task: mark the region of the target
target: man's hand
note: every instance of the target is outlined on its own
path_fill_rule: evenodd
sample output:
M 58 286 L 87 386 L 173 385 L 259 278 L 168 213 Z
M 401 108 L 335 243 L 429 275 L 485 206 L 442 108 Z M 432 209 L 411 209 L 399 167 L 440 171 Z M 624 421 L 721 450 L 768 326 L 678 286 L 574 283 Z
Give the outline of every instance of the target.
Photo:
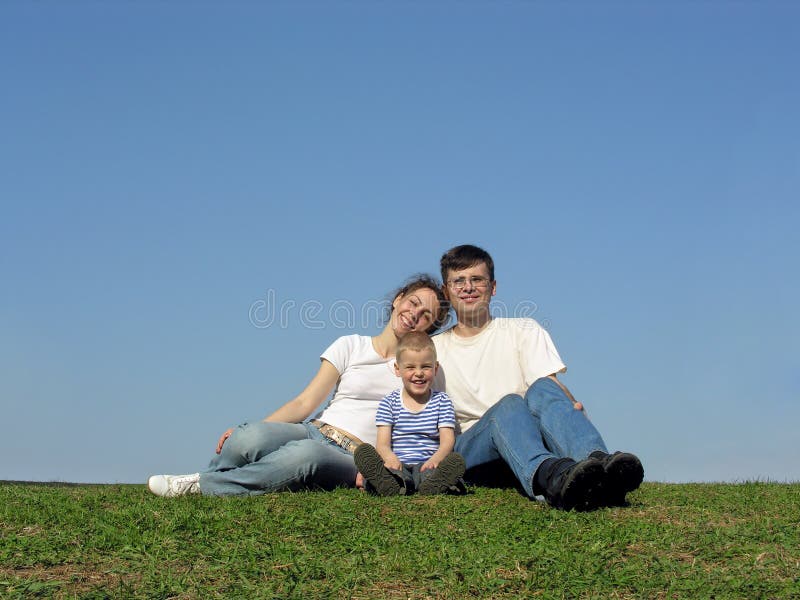
M 584 408 L 581 402 L 577 401 L 569 390 L 557 379 L 556 374 L 552 374 L 547 376 L 554 381 L 562 390 L 568 398 L 573 404 L 575 410 L 583 411 Z
M 233 428 L 230 428 L 224 432 L 220 438 L 217 445 L 216 450 L 216 454 L 220 454 L 223 446 L 226 441 L 230 436 L 234 430 Z

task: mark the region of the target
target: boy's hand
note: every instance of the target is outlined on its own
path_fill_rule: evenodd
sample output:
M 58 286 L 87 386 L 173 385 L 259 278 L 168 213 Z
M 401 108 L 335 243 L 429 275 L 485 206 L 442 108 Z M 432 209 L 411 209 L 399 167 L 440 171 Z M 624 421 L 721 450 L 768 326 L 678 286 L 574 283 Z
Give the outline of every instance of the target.
M 440 461 L 434 457 L 430 457 L 420 468 L 420 472 L 424 471 L 437 468 Z
M 392 457 L 385 457 L 384 464 L 385 467 L 390 469 L 397 470 L 402 470 L 402 463 L 396 455 L 392 454 Z

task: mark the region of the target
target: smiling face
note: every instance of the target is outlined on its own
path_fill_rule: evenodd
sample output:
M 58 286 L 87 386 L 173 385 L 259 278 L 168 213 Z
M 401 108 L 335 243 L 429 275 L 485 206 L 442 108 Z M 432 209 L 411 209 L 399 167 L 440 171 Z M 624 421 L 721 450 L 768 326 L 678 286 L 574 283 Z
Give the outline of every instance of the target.
M 483 261 L 472 266 L 459 270 L 449 270 L 445 282 L 445 293 L 455 311 L 459 322 L 471 321 L 488 316 L 491 297 L 496 294 L 496 282 L 490 279 L 490 273 L 487 266 Z
M 402 296 L 398 296 L 392 303 L 393 309 L 391 318 L 392 328 L 395 334 L 399 338 L 411 331 L 426 331 L 433 325 L 440 308 L 440 304 L 436 292 L 429 288 L 421 288 Z
M 424 402 L 428 400 L 432 383 L 438 367 L 434 350 L 427 348 L 418 350 L 407 348 L 400 353 L 395 364 L 395 373 L 402 378 L 404 390 L 410 397 L 419 402 Z

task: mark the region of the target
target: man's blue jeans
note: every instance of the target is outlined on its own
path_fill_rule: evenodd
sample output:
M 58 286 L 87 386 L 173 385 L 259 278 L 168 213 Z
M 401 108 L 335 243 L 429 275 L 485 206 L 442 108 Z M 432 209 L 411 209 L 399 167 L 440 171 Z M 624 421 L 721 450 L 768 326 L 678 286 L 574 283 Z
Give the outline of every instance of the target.
M 309 423 L 287 423 L 257 422 L 238 426 L 224 444 L 221 453 L 213 458 L 207 470 L 200 474 L 199 487 L 203 495 L 255 495 L 280 491 L 294 491 L 302 489 L 331 489 L 342 486 L 354 486 L 357 472 L 352 455 L 322 435 L 317 428 Z
M 468 469 L 500 459 L 506 462 L 528 496 L 534 497 L 533 478 L 540 464 L 548 458 L 570 457 L 577 461 L 587 458 L 590 453 L 596 450 L 607 451 L 602 437 L 583 412 L 575 409 L 572 402 L 557 383 L 547 376 L 534 382 L 523 397 L 514 393 L 504 397 L 487 411 L 478 422 L 457 438 L 455 448 L 464 458 Z M 469 471 L 465 477 L 469 479 Z

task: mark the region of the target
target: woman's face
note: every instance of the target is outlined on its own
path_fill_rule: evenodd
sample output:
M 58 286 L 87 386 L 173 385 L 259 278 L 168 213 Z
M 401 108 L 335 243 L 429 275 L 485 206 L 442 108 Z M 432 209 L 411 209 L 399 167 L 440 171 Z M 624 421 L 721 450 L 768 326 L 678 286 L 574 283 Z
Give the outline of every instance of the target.
M 402 296 L 398 296 L 393 302 L 393 310 L 391 318 L 392 328 L 398 338 L 411 331 L 427 331 L 433 324 L 440 307 L 436 292 L 428 288 L 421 288 Z

